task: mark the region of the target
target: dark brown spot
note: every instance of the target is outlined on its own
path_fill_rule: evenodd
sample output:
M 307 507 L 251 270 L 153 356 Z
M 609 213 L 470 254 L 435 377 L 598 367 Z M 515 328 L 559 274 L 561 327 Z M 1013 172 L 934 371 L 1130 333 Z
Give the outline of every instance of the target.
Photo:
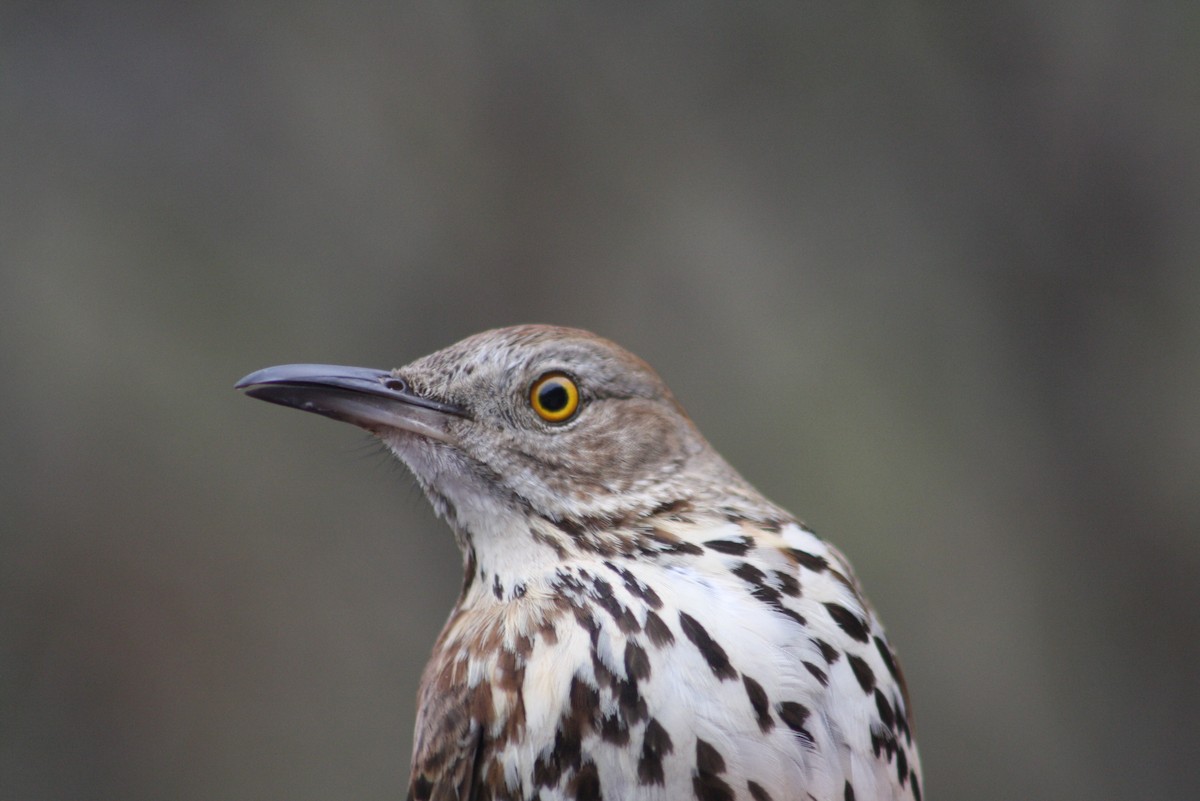
M 912 791 L 915 801 L 921 801 L 922 798 L 917 774 L 914 771 L 911 775 L 911 783 Z
M 678 554 L 693 556 L 697 556 L 702 555 L 703 551 L 701 547 L 693 543 L 684 541 L 680 541 L 665 549 L 664 552 Z
M 759 683 L 747 675 L 743 675 L 743 680 L 750 703 L 755 712 L 759 727 L 764 732 L 768 732 L 774 727 L 774 723 L 770 716 L 769 707 L 769 700 L 763 688 Z
M 753 800 L 754 801 L 773 801 L 768 792 L 760 785 L 753 781 L 749 781 L 747 786 Z
M 880 690 L 877 687 L 874 691 L 874 695 L 878 712 L 882 723 L 890 729 L 895 729 L 896 723 L 896 718 L 892 707 Z
M 620 617 L 615 620 L 623 633 L 628 634 L 635 634 L 641 632 L 641 627 L 636 618 L 630 609 L 622 607 Z
M 561 775 L 561 766 L 552 759 L 548 759 L 541 755 L 535 760 L 533 771 L 533 783 L 538 786 L 548 787 L 556 785 Z
M 504 781 L 504 765 L 498 760 L 492 759 L 482 771 L 478 766 L 483 762 L 482 758 L 477 758 L 476 773 L 480 776 L 476 780 L 472 788 L 491 801 L 518 801 L 508 789 Z M 476 754 L 484 754 L 482 746 Z
M 704 546 L 714 551 L 725 554 L 736 556 L 741 556 L 748 552 L 753 546 L 753 541 L 748 537 L 744 536 L 736 539 L 715 539 L 704 542 Z
M 903 708 L 897 703 L 897 709 L 900 718 L 904 720 L 907 727 L 911 727 L 911 704 L 905 679 L 903 673 L 890 648 L 882 638 L 875 636 L 874 641 L 887 668 L 889 673 L 898 685 L 903 701 Z
M 559 589 L 565 588 L 577 593 L 583 591 L 583 585 L 570 569 L 560 569 L 555 572 L 555 579 L 552 586 Z
M 833 646 L 821 639 L 815 639 L 811 641 L 818 646 L 826 663 L 832 665 L 840 657 L 840 653 Z
M 650 512 L 650 516 L 660 516 L 675 517 L 688 512 L 692 511 L 693 507 L 689 501 L 681 499 L 677 499 L 664 502 L 656 507 Z
M 586 762 L 579 770 L 576 775 L 570 783 L 573 788 L 575 801 L 602 801 L 600 782 L 596 766 L 593 762 Z
M 726 768 L 724 759 L 714 746 L 698 737 L 696 744 L 696 766 L 699 773 L 722 774 Z
M 647 537 L 658 545 L 657 552 L 665 554 L 680 554 L 697 556 L 703 554 L 703 549 L 696 544 L 680 539 L 677 535 L 656 526 L 645 533 Z
M 908 770 L 907 757 L 903 748 L 897 748 L 896 760 L 897 776 L 899 782 L 902 788 L 908 780 Z
M 628 592 L 646 602 L 651 609 L 658 609 L 662 607 L 662 601 L 654 590 L 637 579 L 631 571 L 617 566 L 611 562 L 605 562 L 606 566 L 621 578 Z
M 592 590 L 589 594 L 590 598 L 607 611 L 624 633 L 640 632 L 640 626 L 632 613 L 617 600 L 613 592 L 612 585 L 599 577 L 592 579 Z
M 783 610 L 781 595 L 778 590 L 766 585 L 760 585 L 755 587 L 751 592 L 754 597 L 761 602 L 778 610 Z
M 808 708 L 797 702 L 788 701 L 779 704 L 776 711 L 780 718 L 791 730 L 797 734 L 805 745 L 811 747 L 813 743 L 812 734 L 804 727 L 810 712 Z
M 500 651 L 497 660 L 497 669 L 495 679 L 496 686 L 508 692 L 517 692 L 523 684 L 525 665 L 525 660 L 513 651 L 506 648 Z
M 741 562 L 732 570 L 733 574 L 750 584 L 759 587 L 763 586 L 766 578 L 765 573 L 761 570 L 748 562 Z
M 747 519 L 744 513 L 731 507 L 721 507 L 719 510 L 727 522 L 737 524 L 743 522 Z
M 873 637 L 877 650 L 878 650 L 885 665 L 893 679 L 899 681 L 899 677 L 897 664 L 891 650 L 885 641 L 879 636 Z
M 563 518 L 565 519 L 555 520 L 551 521 L 554 525 L 570 537 L 576 540 L 582 539 L 587 532 L 584 522 Z
M 555 736 L 555 743 L 550 753 L 548 762 L 543 763 L 543 770 L 539 773 L 535 764 L 535 781 L 542 786 L 552 786 L 558 782 L 560 776 L 564 773 L 578 768 L 581 757 L 580 737 L 577 727 L 566 727 L 561 725 Z
M 721 680 L 732 679 L 736 678 L 737 672 L 733 669 L 723 648 L 711 638 L 707 631 L 697 620 L 681 610 L 679 617 L 682 631 L 689 640 L 696 646 L 714 674 Z
M 858 589 L 849 578 L 838 570 L 830 568 L 829 573 L 844 586 L 849 590 L 852 596 L 858 597 Z
M 846 781 L 844 785 L 844 793 L 843 791 L 844 801 L 855 801 L 855 793 L 853 788 L 849 781 Z
M 647 679 L 650 675 L 650 662 L 646 651 L 638 644 L 631 639 L 626 642 L 624 657 L 624 663 L 626 672 L 629 677 L 635 679 Z
M 892 760 L 899 749 L 899 746 L 894 736 L 890 731 L 881 729 L 877 731 L 872 727 L 871 735 L 872 749 L 877 758 L 881 757 L 886 752 L 888 762 Z
M 814 572 L 822 572 L 828 568 L 828 561 L 822 556 L 816 555 L 794 548 L 785 548 L 783 552 L 799 565 Z
M 497 574 L 494 579 L 492 590 L 497 600 L 501 600 L 503 597 L 503 586 Z
M 875 678 L 874 673 L 864 660 L 857 656 L 852 654 L 847 655 L 848 662 L 864 692 L 871 693 L 875 686 Z
M 731 787 L 722 779 L 718 776 L 702 773 L 693 777 L 693 790 L 696 797 L 700 801 L 734 801 L 735 796 Z
M 833 603 L 824 603 L 826 608 L 833 619 L 846 634 L 855 640 L 864 643 L 869 642 L 866 621 L 856 615 L 841 605 Z
M 481 721 L 490 721 L 492 716 L 492 684 L 488 682 L 480 682 L 471 694 L 469 701 L 469 706 L 472 718 Z
M 638 771 L 639 783 L 644 785 L 651 784 L 662 785 L 664 781 L 663 764 L 663 757 L 673 752 L 673 744 L 669 735 L 657 720 L 652 718 L 647 724 L 644 731 L 642 751 L 638 765 Z
M 415 778 L 412 785 L 412 795 L 413 801 L 427 801 L 431 798 L 432 784 L 428 778 L 422 775 Z
M 767 575 L 761 570 L 748 562 L 743 562 L 732 570 L 734 574 L 752 586 L 751 594 L 758 600 L 778 612 L 792 619 L 800 626 L 806 626 L 807 622 L 802 615 L 784 606 L 780 591 L 767 584 Z
M 825 672 L 811 662 L 804 661 L 803 664 L 808 671 L 813 675 L 822 686 L 828 686 L 828 678 Z
M 573 723 L 581 729 L 585 727 L 591 728 L 599 715 L 600 698 L 598 689 L 589 685 L 576 676 L 572 681 L 570 688 L 570 713 Z
M 586 551 L 610 557 L 616 555 L 615 544 L 611 539 L 604 536 L 604 532 L 621 527 L 613 525 L 614 521 L 604 517 L 552 520 L 548 521 L 572 539 L 576 546 Z
M 801 589 L 800 584 L 797 578 L 791 574 L 781 571 L 773 571 L 779 583 L 780 589 L 784 594 L 793 597 L 798 597 L 801 593 Z
M 807 621 L 803 616 L 796 612 L 780 604 L 775 607 L 776 611 L 793 620 L 799 625 L 803 627 L 807 627 Z
M 618 713 L 604 716 L 600 721 L 599 730 L 603 740 L 616 745 L 627 745 L 630 738 L 628 725 L 624 716 Z
M 669 628 L 655 612 L 648 611 L 644 628 L 652 643 L 658 647 L 662 647 L 670 645 L 674 643 L 674 637 Z
M 572 606 L 572 610 L 577 621 L 582 628 L 588 633 L 594 648 L 597 642 L 600 628 L 599 624 L 592 615 L 588 608 L 581 604 Z
M 636 722 L 643 719 L 647 716 L 647 704 L 638 691 L 638 686 L 635 680 L 618 681 L 614 689 L 614 693 L 617 697 L 620 708 L 630 722 Z
M 524 697 L 518 692 L 515 696 L 513 703 L 507 716 L 504 720 L 503 726 L 500 732 L 496 737 L 493 744 L 496 749 L 501 749 L 509 742 L 523 738 L 526 724 Z
M 535 542 L 537 542 L 551 549 L 559 559 L 565 559 L 567 554 L 561 543 L 554 537 L 546 533 L 535 527 L 531 527 L 530 531 Z
M 912 740 L 911 735 L 911 725 L 907 711 L 903 702 L 893 694 L 891 698 L 892 706 L 895 712 L 896 724 L 896 729 L 904 734 L 907 742 L 911 745 Z
M 651 609 L 660 609 L 663 603 L 658 595 L 652 587 L 639 582 L 635 582 L 636 589 L 630 589 L 633 593 L 644 600 Z
M 615 694 L 619 693 L 620 684 L 620 680 L 609 668 L 600 657 L 598 652 L 594 646 L 590 654 L 592 663 L 593 671 L 597 685 L 603 687 L 607 687 Z

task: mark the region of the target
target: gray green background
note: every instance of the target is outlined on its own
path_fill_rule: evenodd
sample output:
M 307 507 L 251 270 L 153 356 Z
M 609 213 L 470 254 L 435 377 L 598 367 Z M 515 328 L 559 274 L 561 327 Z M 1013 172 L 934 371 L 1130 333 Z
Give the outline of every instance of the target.
M 232 383 L 255 368 L 293 360 L 393 367 L 483 328 L 534 320 L 587 327 L 617 340 L 655 364 L 712 441 L 751 481 L 848 552 L 883 615 L 908 671 L 931 800 L 1188 798 L 1200 784 L 1200 314 L 1200 7 L 1188 2 L 1060 2 L 1044 3 L 312 3 L 6 3 L 0 11 L 0 791 L 4 799 L 393 799 L 404 792 L 417 674 L 458 589 L 458 553 L 407 475 L 353 428 L 239 397 Z

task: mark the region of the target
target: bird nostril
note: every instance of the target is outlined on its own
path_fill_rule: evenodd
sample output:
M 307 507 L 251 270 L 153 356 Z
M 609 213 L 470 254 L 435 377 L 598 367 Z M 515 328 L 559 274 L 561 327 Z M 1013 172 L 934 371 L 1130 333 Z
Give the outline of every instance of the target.
M 391 390 L 399 392 L 403 392 L 407 390 L 407 384 L 402 379 L 395 377 L 390 377 L 382 380 L 382 382 L 385 387 Z

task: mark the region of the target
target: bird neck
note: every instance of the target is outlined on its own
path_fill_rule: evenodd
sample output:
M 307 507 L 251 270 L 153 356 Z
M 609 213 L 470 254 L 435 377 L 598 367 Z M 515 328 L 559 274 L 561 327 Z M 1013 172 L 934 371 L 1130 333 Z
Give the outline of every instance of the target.
M 792 518 L 752 490 L 723 493 L 718 504 L 712 498 L 672 496 L 610 513 L 581 516 L 555 515 L 500 502 L 495 496 L 480 498 L 469 504 L 436 503 L 454 531 L 464 557 L 464 601 L 469 594 L 473 603 L 509 602 L 523 598 L 527 591 L 560 572 L 564 567 L 590 569 L 627 560 L 688 561 L 704 552 L 704 543 L 721 531 L 741 537 L 743 522 L 776 531 Z

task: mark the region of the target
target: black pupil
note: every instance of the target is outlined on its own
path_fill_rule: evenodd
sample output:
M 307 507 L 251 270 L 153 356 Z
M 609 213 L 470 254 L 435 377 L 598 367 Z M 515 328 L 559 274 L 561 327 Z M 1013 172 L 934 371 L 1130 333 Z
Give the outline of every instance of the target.
M 538 396 L 541 407 L 550 412 L 560 412 L 569 404 L 569 393 L 561 381 L 553 380 L 548 382 L 539 389 Z

